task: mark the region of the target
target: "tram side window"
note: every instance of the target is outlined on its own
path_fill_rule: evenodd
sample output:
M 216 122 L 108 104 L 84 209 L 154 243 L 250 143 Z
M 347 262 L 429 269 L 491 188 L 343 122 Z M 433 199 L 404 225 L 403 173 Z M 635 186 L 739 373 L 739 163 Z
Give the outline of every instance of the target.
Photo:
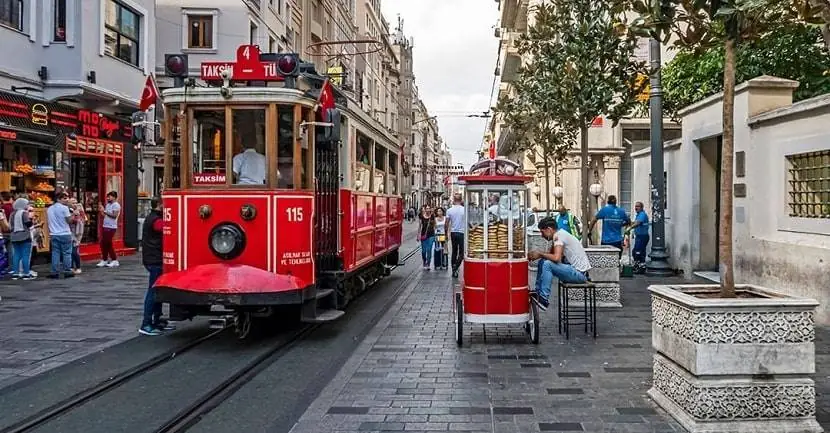
M 389 159 L 388 182 L 389 187 L 388 189 L 388 193 L 393 195 L 398 194 L 398 179 L 397 175 L 398 159 L 398 155 L 392 152 L 389 152 Z
M 226 168 L 225 147 L 225 110 L 200 110 L 193 112 L 193 129 L 191 134 L 193 158 L 193 185 L 218 184 L 225 183 Z
M 166 169 L 162 171 L 164 181 L 163 188 L 157 188 L 155 193 L 162 194 L 165 188 L 181 188 L 181 180 L 180 175 L 181 171 L 181 127 L 184 122 L 179 115 L 180 105 L 170 105 L 165 109 L 169 114 L 164 120 L 164 129 L 166 132 L 166 141 L 165 158 L 170 158 L 170 164 L 165 166 L 170 168 L 169 173 Z
M 386 173 L 387 157 L 388 153 L 386 148 L 379 144 L 376 144 L 375 149 L 374 179 L 373 188 L 375 193 L 386 193 Z
M 355 153 L 356 151 L 355 178 L 354 190 L 366 192 L 371 191 L 371 179 L 370 175 L 371 171 L 371 140 L 367 137 L 359 132 L 357 132 Z
M 295 123 L 293 106 L 286 106 L 280 105 L 278 108 L 278 135 L 277 139 L 278 155 L 278 188 L 287 189 L 294 189 L 294 178 L 293 174 L 294 170 L 293 164 L 294 142 L 294 123 Z
M 267 183 L 267 168 L 265 131 L 266 113 L 265 109 L 233 109 L 233 125 L 232 172 L 234 185 L 263 185 Z

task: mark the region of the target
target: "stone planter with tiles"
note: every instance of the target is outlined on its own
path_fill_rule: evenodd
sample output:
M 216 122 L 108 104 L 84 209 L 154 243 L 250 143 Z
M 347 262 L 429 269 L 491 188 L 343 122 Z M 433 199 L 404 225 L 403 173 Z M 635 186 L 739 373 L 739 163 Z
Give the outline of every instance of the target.
M 620 260 L 619 256 L 620 250 L 614 247 L 605 245 L 598 246 L 590 246 L 585 249 L 592 267 L 589 272 L 591 280 L 597 287 L 597 308 L 617 308 L 622 307 L 621 303 L 620 288 Z M 572 291 L 569 297 L 569 303 L 574 304 L 582 304 L 582 290 Z
M 815 335 L 813 313 L 818 304 L 815 300 L 796 297 L 769 289 L 751 285 L 736 285 L 737 298 L 718 298 L 719 287 L 715 285 L 649 286 L 652 297 L 652 341 L 655 351 L 653 369 L 653 385 L 647 394 L 691 433 L 735 432 L 780 433 L 810 433 L 823 431 L 815 419 L 816 409 L 815 385 L 811 375 L 815 373 Z

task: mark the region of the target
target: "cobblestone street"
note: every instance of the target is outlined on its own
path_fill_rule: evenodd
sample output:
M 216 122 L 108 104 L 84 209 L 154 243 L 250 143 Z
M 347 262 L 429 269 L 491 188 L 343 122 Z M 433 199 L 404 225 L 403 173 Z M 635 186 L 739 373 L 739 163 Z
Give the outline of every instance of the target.
M 48 267 L 38 266 L 39 278 L 33 281 L 0 280 L 0 388 L 28 377 L 34 376 L 136 336 L 147 282 L 147 272 L 140 263 L 140 255 L 128 257 L 120 257 L 121 265 L 118 269 L 96 268 L 94 261 L 85 263 L 84 272 L 74 278 L 54 280 L 47 278 Z
M 451 314 L 451 281 L 447 272 L 423 272 L 366 339 L 343 369 L 294 427 L 291 433 L 419 431 L 495 432 L 500 433 L 554 431 L 621 432 L 666 432 L 685 431 L 646 397 L 652 375 L 649 280 L 643 277 L 622 280 L 623 309 L 599 309 L 598 339 L 594 341 L 575 326 L 569 341 L 557 334 L 555 306 L 542 315 L 541 344 L 534 347 L 519 326 L 466 327 L 464 347 L 456 347 Z M 818 419 L 826 428 L 830 428 L 830 377 L 830 353 L 827 348 L 830 332 L 819 328 L 817 344 L 817 393 L 819 397 Z

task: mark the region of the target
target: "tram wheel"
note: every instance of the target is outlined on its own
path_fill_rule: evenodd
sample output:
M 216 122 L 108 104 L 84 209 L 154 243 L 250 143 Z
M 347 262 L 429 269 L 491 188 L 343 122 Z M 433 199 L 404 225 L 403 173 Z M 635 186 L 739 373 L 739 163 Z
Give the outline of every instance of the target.
M 531 302 L 530 305 L 531 320 L 526 324 L 531 340 L 533 344 L 538 344 L 540 339 L 539 332 L 539 313 L 537 304 L 535 302 Z
M 462 295 L 458 292 L 455 297 L 456 321 L 455 333 L 457 345 L 460 347 L 463 343 L 463 319 L 464 321 L 463 306 Z
M 238 340 L 243 340 L 247 338 L 250 334 L 252 326 L 252 318 L 250 312 L 237 312 L 234 318 L 234 331 L 237 336 Z

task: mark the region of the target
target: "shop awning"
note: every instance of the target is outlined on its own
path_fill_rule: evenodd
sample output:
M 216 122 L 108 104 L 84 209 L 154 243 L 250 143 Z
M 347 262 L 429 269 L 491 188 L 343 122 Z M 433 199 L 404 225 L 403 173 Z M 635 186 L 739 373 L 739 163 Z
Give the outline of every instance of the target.
M 0 123 L 0 131 L 12 134 L 0 134 L 0 141 L 8 141 L 19 145 L 32 146 L 41 148 L 53 151 L 60 150 L 62 146 L 61 134 L 34 130 L 17 126 L 4 124 Z

